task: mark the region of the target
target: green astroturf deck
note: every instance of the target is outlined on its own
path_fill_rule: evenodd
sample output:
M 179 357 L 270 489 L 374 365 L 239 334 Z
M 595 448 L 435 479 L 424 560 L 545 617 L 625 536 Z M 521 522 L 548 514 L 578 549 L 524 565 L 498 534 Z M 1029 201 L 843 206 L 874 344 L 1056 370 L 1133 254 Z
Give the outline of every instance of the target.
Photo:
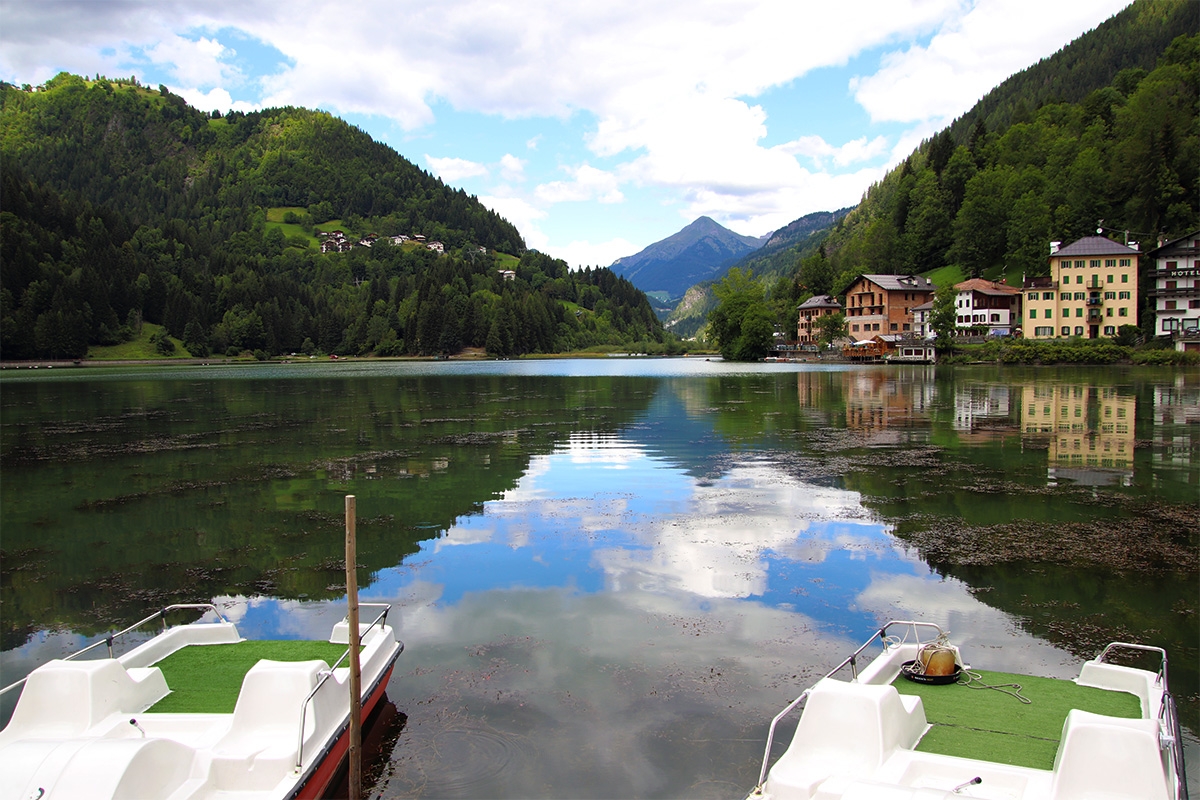
M 245 674 L 261 659 L 279 661 L 303 661 L 319 659 L 332 666 L 346 650 L 347 646 L 321 641 L 268 640 L 264 641 L 247 641 L 231 644 L 195 645 L 184 647 L 156 664 L 162 671 L 171 693 L 148 710 L 155 713 L 233 713 Z
M 1019 766 L 1051 770 L 1067 713 L 1073 708 L 1116 717 L 1137 718 L 1141 716 L 1140 703 L 1134 694 L 1079 686 L 1072 681 L 972 670 L 985 685 L 1020 684 L 1021 694 L 1033 701 L 1027 705 L 1008 695 L 992 689 L 973 689 L 959 684 L 939 685 L 918 684 L 900 677 L 893 683 L 900 693 L 921 696 L 927 720 L 933 726 L 917 745 L 917 751 L 980 759 Z

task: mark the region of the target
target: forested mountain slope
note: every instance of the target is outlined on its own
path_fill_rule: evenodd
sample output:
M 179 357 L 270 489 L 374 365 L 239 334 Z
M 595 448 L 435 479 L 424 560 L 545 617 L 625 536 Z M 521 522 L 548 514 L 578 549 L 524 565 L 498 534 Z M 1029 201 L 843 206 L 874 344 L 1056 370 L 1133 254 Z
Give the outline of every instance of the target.
M 1150 247 L 1159 235 L 1172 236 L 1194 229 L 1200 221 L 1200 124 L 1197 119 L 1200 54 L 1195 3 L 1188 0 L 1140 0 L 1047 59 L 1003 83 L 954 124 L 925 143 L 869 191 L 861 204 L 834 228 L 820 254 L 800 261 L 798 279 L 810 292 L 841 291 L 861 273 L 920 273 L 955 264 L 971 277 L 1002 269 L 1033 275 L 1046 273 L 1049 240 L 1071 241 L 1095 231 L 1098 224 Z
M 0 215 L 0 358 L 82 357 L 88 346 L 127 339 L 142 321 L 162 324 L 195 355 L 253 350 L 265 354 L 299 351 L 381 355 L 450 353 L 473 345 L 499 355 L 570 350 L 604 344 L 662 343 L 665 337 L 643 294 L 605 270 L 570 273 L 565 263 L 526 249 L 516 228 L 461 191 L 451 189 L 359 130 L 325 113 L 292 108 L 216 117 L 199 112 L 162 88 L 155 92 L 130 81 L 88 80 L 64 73 L 37 90 L 0 84 L 0 153 L 4 166 Z M 373 246 L 322 255 L 317 246 L 317 229 L 343 229 L 352 241 L 377 233 Z M 388 236 L 419 234 L 445 244 L 445 256 L 412 242 L 394 246 Z

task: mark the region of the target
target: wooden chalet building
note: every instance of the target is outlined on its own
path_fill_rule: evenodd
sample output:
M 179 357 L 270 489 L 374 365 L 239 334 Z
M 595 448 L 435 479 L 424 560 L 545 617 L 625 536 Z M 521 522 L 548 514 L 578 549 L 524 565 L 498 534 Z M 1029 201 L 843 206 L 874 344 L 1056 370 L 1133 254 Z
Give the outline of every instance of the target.
M 936 287 L 927 277 L 909 275 L 864 274 L 846 292 L 845 310 L 850 338 L 859 341 L 871 338 L 877 334 L 912 333 L 914 321 L 913 309 L 932 300 Z

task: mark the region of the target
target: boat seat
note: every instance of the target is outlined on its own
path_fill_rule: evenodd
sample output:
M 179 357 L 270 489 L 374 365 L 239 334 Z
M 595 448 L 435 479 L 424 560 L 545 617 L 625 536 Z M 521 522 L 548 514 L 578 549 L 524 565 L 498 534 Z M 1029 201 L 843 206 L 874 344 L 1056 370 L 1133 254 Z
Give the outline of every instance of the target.
M 1124 719 L 1073 709 L 1068 713 L 1054 767 L 1051 795 L 1052 800 L 1083 800 L 1087 798 L 1169 798 L 1170 794 L 1163 769 L 1159 738 L 1159 722 L 1154 719 Z
M 47 663 L 30 673 L 9 724 L 0 735 L 0 743 L 11 738 L 45 737 L 66 738 L 80 735 L 112 714 L 137 714 L 148 708 L 169 692 L 160 668 L 126 668 L 114 658 L 88 661 L 56 660 Z
M 88 798 L 96 800 L 140 800 L 153 797 L 167 797 L 188 780 L 196 754 L 193 749 L 174 741 L 157 738 L 77 739 L 53 740 L 32 739 L 13 743 L 4 748 L 0 760 L 0 796 L 25 798 L 38 796 Z
M 263 659 L 256 663 L 246 675 L 235 707 L 230 731 L 213 748 L 212 772 L 217 786 L 259 790 L 271 788 L 295 765 L 302 705 L 328 666 L 324 661 L 280 662 Z M 310 709 L 306 724 L 313 725 L 313 715 Z
M 928 727 L 920 697 L 900 695 L 893 686 L 850 683 L 824 678 L 815 685 L 807 700 L 790 747 L 772 768 L 767 781 L 767 793 L 776 796 L 812 797 L 817 786 L 832 775 L 870 776 L 897 748 L 912 749 Z

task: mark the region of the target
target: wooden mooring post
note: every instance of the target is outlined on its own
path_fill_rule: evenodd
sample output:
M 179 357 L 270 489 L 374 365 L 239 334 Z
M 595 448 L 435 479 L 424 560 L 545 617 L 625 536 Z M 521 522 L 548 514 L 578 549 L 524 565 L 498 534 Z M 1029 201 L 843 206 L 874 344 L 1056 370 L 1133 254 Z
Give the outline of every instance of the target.
M 353 800 L 361 799 L 361 680 L 359 613 L 356 566 L 356 497 L 348 494 L 345 498 L 345 554 L 349 639 L 349 682 L 350 702 L 348 788 L 349 797 Z

